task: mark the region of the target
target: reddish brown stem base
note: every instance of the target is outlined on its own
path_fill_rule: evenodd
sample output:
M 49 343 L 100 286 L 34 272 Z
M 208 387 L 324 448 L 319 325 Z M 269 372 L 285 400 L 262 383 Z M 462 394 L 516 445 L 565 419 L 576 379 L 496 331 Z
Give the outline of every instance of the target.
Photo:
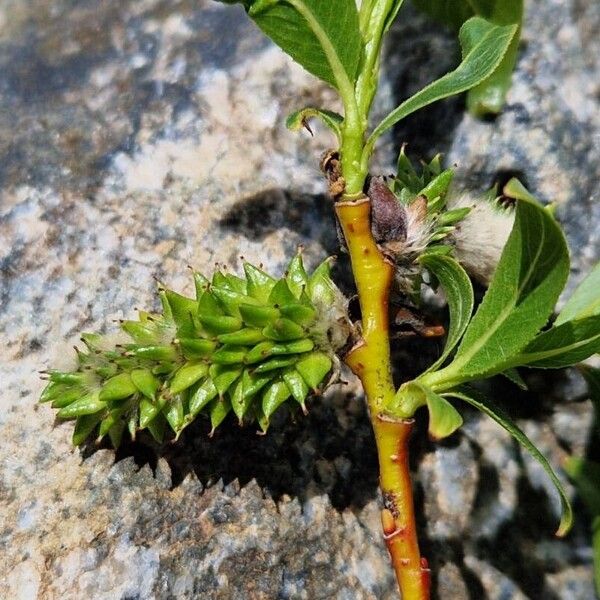
M 418 543 L 408 456 L 408 443 L 414 422 L 410 420 L 396 420 L 383 415 L 376 415 L 373 424 L 377 443 L 380 465 L 380 483 L 384 501 L 384 506 L 381 515 L 384 538 L 391 557 L 403 600 L 428 600 L 430 596 L 430 571 L 426 560 L 420 556 Z

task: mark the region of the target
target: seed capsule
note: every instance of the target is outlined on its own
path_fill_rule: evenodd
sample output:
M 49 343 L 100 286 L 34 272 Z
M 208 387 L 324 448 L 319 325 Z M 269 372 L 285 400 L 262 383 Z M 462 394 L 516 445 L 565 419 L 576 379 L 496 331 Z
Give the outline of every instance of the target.
M 116 448 L 125 432 L 133 439 L 140 429 L 147 429 L 159 443 L 168 431 L 176 438 L 202 412 L 209 417 L 214 431 L 232 410 L 240 422 L 256 421 L 264 432 L 268 427 L 270 418 L 280 405 L 290 398 L 303 407 L 309 392 L 321 390 L 335 351 L 345 343 L 349 330 L 345 322 L 345 301 L 329 277 L 329 260 L 308 276 L 299 253 L 290 263 L 284 277 L 276 279 L 248 263 L 244 265 L 245 279 L 218 271 L 210 281 L 198 273 L 194 273 L 196 298 L 192 299 L 167 289 L 160 289 L 161 314 L 138 311 L 138 319 L 120 322 L 124 339 L 94 334 L 83 335 L 85 350 L 77 350 L 77 368 L 72 372 L 48 371 L 49 381 L 40 399 L 59 409 L 58 418 L 76 419 L 72 442 L 80 444 L 90 437 L 102 438 L 108 435 Z

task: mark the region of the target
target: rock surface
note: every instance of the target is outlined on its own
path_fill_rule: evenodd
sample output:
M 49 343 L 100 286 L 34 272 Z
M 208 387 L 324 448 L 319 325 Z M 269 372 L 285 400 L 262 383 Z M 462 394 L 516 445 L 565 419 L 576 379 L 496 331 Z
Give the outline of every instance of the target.
M 391 599 L 397 596 L 379 528 L 376 461 L 368 420 L 355 382 L 314 402 L 308 419 L 293 424 L 282 418 L 265 439 L 233 427 L 209 441 L 205 422 L 189 428 L 178 444 L 157 447 L 144 437 L 115 453 L 107 449 L 72 450 L 68 423 L 53 428 L 51 408 L 35 404 L 42 386 L 36 371 L 64 363 L 81 330 L 110 330 L 112 320 L 154 303 L 154 276 L 185 292 L 192 290 L 186 264 L 209 272 L 215 260 L 238 269 L 240 254 L 277 272 L 300 243 L 311 266 L 336 248 L 335 229 L 315 158 L 333 142 L 320 128 L 314 138 L 289 134 L 282 123 L 287 113 L 303 104 L 335 105 L 334 96 L 264 40 L 240 10 L 205 1 L 125 0 L 121 2 L 10 0 L 0 5 L 0 324 L 4 359 L 0 367 L 0 597 L 15 599 L 275 599 Z M 541 0 L 530 4 L 518 69 L 505 112 L 493 122 L 481 123 L 464 114 L 461 99 L 440 104 L 405 122 L 395 133 L 419 155 L 442 149 L 458 167 L 458 187 L 478 191 L 506 172 L 519 171 L 544 201 L 556 200 L 573 249 L 576 281 L 600 257 L 598 183 L 600 176 L 600 11 L 596 2 Z M 554 540 L 556 497 L 537 468 L 492 423 L 466 411 L 466 427 L 455 439 L 437 447 L 424 442 L 423 427 L 415 441 L 415 468 L 424 552 L 432 561 L 435 588 L 443 598 L 593 599 L 589 542 L 584 518 L 565 541 Z M 552 379 L 531 377 L 532 395 L 525 395 L 499 381 L 492 384 L 528 433 L 546 449 L 555 467 L 567 453 L 585 451 L 592 407 L 578 401 L 582 382 L 564 373 Z M 380 112 L 450 66 L 457 46 L 451 38 L 408 9 L 387 50 L 386 83 L 377 108 Z M 394 162 L 380 153 L 383 170 Z

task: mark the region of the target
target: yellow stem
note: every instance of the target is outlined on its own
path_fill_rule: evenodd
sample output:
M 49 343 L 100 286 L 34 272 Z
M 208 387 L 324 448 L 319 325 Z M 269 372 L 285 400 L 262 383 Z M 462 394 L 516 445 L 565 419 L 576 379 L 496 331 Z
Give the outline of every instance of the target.
M 370 199 L 363 195 L 359 200 L 353 202 L 345 201 L 336 203 L 336 211 L 346 242 L 351 259 L 353 273 L 357 288 L 362 316 L 362 343 L 353 349 L 346 358 L 346 362 L 361 379 L 373 414 L 377 414 L 396 395 L 391 373 L 388 327 L 388 308 L 389 292 L 393 271 L 392 265 L 385 260 L 372 237 L 370 226 Z
M 381 515 L 384 536 L 402 595 L 402 600 L 428 600 L 430 588 L 430 572 L 425 558 L 421 558 L 418 543 L 409 466 L 408 444 L 414 422 L 410 420 L 396 420 L 378 414 L 374 426 L 380 465 L 380 484 L 384 501 L 384 506 Z
M 403 600 L 429 600 L 429 571 L 424 560 L 420 556 L 416 532 L 408 458 L 408 442 L 413 421 L 390 419 L 383 415 L 384 406 L 396 395 L 391 372 L 388 314 L 389 291 L 393 275 L 393 267 L 381 254 L 371 234 L 369 197 L 363 196 L 356 200 L 337 202 L 335 207 L 350 256 L 362 314 L 362 339 L 346 357 L 345 361 L 361 380 L 367 399 L 378 450 L 380 469 L 380 484 L 386 505 L 382 512 L 382 524 L 387 545 L 397 577 Z

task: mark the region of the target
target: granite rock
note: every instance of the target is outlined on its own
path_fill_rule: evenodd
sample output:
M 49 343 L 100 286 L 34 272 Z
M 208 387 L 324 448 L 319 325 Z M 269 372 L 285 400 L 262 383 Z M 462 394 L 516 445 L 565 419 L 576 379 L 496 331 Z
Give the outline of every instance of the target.
M 307 103 L 336 107 L 334 95 L 285 57 L 248 22 L 242 10 L 206 1 L 126 0 L 121 2 L 12 0 L 0 5 L 0 328 L 4 359 L 0 365 L 0 597 L 24 599 L 308 598 L 393 599 L 397 594 L 380 532 L 375 449 L 363 403 L 356 381 L 312 402 L 308 419 L 291 423 L 282 414 L 265 439 L 231 426 L 209 441 L 206 422 L 197 422 L 177 443 L 159 447 L 144 436 L 115 453 L 107 448 L 71 449 L 69 424 L 54 425 L 51 408 L 37 405 L 39 368 L 66 365 L 80 331 L 109 330 L 113 321 L 156 303 L 154 276 L 187 293 L 192 287 L 186 264 L 208 272 L 216 261 L 238 269 L 240 254 L 277 272 L 300 243 L 310 267 L 338 249 L 331 211 L 318 170 L 318 155 L 334 143 L 328 132 L 316 126 L 314 138 L 287 132 L 284 115 Z M 598 105 L 600 11 L 594 3 L 552 0 L 530 4 L 515 81 L 505 112 L 492 122 L 481 123 L 464 114 L 462 100 L 449 100 L 406 121 L 384 143 L 376 161 L 384 173 L 394 163 L 390 150 L 407 140 L 418 155 L 443 149 L 458 166 L 457 186 L 478 192 L 503 173 L 517 170 L 545 201 L 556 200 L 573 249 L 575 282 L 599 256 L 600 125 Z M 566 541 L 552 540 L 556 496 L 538 470 L 494 424 L 467 410 L 465 430 L 443 446 L 426 443 L 424 423 L 419 422 L 414 455 L 423 544 L 434 571 L 434 585 L 441 597 L 582 599 L 591 589 L 591 560 L 585 520 Z M 521 424 L 545 448 L 556 467 L 566 452 L 583 452 L 590 424 L 590 403 L 578 403 L 582 383 L 570 374 L 540 380 L 532 375 L 530 396 L 493 383 Z M 455 41 L 409 9 L 388 44 L 384 84 L 375 110 L 379 113 L 454 63 Z

